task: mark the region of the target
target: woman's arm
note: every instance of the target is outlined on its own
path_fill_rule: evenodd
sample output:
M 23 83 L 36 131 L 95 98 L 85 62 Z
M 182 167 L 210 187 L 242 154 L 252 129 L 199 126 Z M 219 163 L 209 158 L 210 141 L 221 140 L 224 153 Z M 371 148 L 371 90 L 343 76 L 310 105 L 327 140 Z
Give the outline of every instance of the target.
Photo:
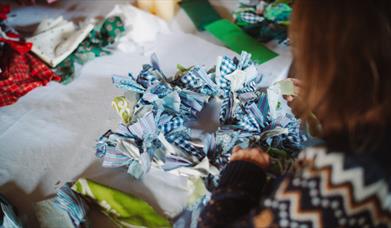
M 219 186 L 213 193 L 210 201 L 201 214 L 199 221 L 199 227 L 225 227 L 236 226 L 244 227 L 252 226 L 250 211 L 258 207 L 261 195 L 261 192 L 266 180 L 266 176 L 264 170 L 269 165 L 269 158 L 267 154 L 258 149 L 241 149 L 238 147 L 234 147 L 231 161 L 224 170 L 222 174 Z

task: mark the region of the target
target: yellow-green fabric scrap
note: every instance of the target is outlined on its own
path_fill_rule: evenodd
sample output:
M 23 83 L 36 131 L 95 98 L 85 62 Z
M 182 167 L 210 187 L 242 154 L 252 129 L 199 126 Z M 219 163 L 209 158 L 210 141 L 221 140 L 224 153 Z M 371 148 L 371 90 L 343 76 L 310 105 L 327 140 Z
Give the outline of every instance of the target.
M 112 219 L 114 223 L 121 227 L 141 226 L 148 227 L 171 227 L 170 222 L 165 218 L 161 216 L 146 202 L 132 195 L 128 194 L 122 192 L 87 179 L 81 178 L 72 186 L 72 190 L 78 193 L 84 197 L 93 200 L 101 207 L 102 211 Z

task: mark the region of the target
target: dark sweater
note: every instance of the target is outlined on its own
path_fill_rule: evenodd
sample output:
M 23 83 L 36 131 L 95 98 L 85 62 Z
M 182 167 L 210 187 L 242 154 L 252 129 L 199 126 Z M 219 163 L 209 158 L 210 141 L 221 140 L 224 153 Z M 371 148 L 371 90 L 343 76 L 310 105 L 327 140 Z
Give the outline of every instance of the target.
M 220 185 L 213 193 L 211 199 L 199 218 L 199 227 L 386 227 L 391 226 L 391 203 L 390 182 L 385 170 L 373 156 L 356 156 L 345 153 L 330 152 L 323 148 L 309 148 L 301 153 L 298 162 L 298 166 L 293 174 L 282 178 L 274 183 L 275 189 L 269 196 L 261 198 L 261 193 L 265 183 L 265 172 L 257 165 L 244 161 L 232 161 L 222 173 Z

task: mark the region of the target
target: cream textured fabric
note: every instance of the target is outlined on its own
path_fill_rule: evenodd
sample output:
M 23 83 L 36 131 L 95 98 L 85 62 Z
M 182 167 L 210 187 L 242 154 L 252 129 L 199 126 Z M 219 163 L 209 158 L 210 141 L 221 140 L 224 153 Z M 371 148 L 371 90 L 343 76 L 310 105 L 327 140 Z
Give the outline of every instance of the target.
M 86 37 L 93 28 L 94 24 L 89 22 L 79 27 L 75 23 L 66 20 L 61 16 L 55 19 L 46 19 L 42 21 L 35 32 L 36 35 L 28 39 L 28 41 L 33 43 L 32 51 L 45 62 L 52 67 L 56 66 L 74 51 L 78 46 Z

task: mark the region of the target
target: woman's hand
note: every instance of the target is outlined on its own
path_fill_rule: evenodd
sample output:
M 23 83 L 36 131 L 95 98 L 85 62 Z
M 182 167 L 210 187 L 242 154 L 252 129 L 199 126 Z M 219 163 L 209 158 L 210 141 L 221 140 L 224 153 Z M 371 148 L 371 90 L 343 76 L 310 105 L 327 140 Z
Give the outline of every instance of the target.
M 295 88 L 295 90 L 294 88 L 295 94 L 299 94 L 300 90 L 302 89 L 303 85 L 302 81 L 301 81 L 298 79 L 292 78 L 288 79 L 292 81 Z M 296 96 L 284 96 L 284 97 L 288 102 L 292 102 L 294 100 Z
M 259 166 L 263 169 L 265 170 L 269 167 L 270 163 L 270 158 L 268 154 L 259 148 L 251 148 L 243 149 L 239 146 L 235 146 L 232 151 L 231 161 L 240 160 L 248 161 L 254 163 Z
M 303 87 L 303 83 L 300 80 L 292 78 L 293 79 L 289 79 L 293 82 L 294 88 L 294 94 L 296 95 L 284 96 L 284 97 L 291 109 L 293 114 L 298 118 L 300 118 L 304 113 L 305 109 L 305 105 L 302 101 L 297 95 L 300 94 L 300 89 L 301 91 Z
M 311 113 L 306 113 L 304 112 L 308 112 L 308 109 L 300 98 L 301 97 L 293 96 L 284 96 L 293 113 L 297 118 L 301 118 L 302 116 L 306 116 L 306 124 L 308 125 L 308 129 L 311 135 L 316 137 L 320 137 L 321 135 L 322 130 L 321 125 L 315 114 Z M 295 94 L 299 94 L 300 90 L 303 88 L 303 84 L 300 80 L 291 78 L 293 79 L 291 79 L 295 87 Z

